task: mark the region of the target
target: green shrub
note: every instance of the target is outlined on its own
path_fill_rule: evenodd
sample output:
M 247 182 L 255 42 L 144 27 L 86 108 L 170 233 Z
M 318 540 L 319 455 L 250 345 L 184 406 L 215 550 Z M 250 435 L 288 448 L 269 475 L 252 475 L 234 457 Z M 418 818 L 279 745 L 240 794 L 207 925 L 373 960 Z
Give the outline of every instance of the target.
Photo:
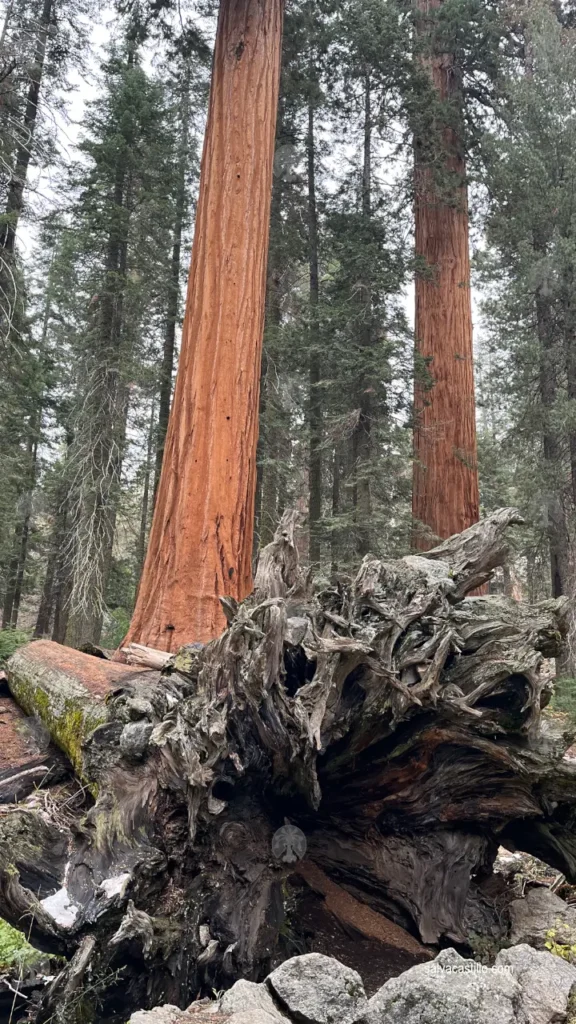
M 113 609 L 109 609 L 106 616 L 102 635 L 101 644 L 104 648 L 116 650 L 127 633 L 130 623 L 130 614 L 126 608 L 122 607 L 118 607 Z
M 30 636 L 27 631 L 17 629 L 8 628 L 0 630 L 0 662 L 7 660 L 19 647 L 29 642 Z

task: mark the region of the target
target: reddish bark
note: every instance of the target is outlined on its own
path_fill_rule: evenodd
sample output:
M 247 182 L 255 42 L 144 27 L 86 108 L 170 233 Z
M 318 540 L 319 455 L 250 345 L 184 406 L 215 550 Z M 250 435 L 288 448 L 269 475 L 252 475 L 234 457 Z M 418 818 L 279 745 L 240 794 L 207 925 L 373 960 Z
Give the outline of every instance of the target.
M 179 367 L 151 533 L 134 616 L 126 640 L 172 651 L 185 642 L 209 640 L 220 633 L 225 623 L 218 598 L 224 594 L 242 600 L 252 588 L 251 567 L 260 368 L 273 157 L 281 52 L 282 0 L 221 0 L 193 250 Z
M 468 215 L 465 159 L 458 134 L 453 127 L 435 125 L 441 141 L 441 177 L 424 154 L 421 140 L 416 139 L 415 192 L 415 232 L 416 254 L 425 267 L 416 275 L 416 345 L 418 368 L 416 373 L 413 491 L 413 513 L 415 520 L 432 532 L 415 530 L 415 545 L 422 550 L 432 547 L 436 538 L 445 538 L 461 531 L 478 521 L 479 507 L 473 364 Z M 450 55 L 433 56 L 426 62 L 440 100 L 454 107 L 458 103 L 459 81 Z M 440 2 L 432 2 L 420 11 L 440 7 Z
M 94 698 L 105 698 L 113 692 L 135 681 L 154 679 L 154 672 L 149 669 L 110 660 L 79 651 L 49 640 L 38 640 L 26 647 L 28 662 L 37 662 L 43 676 L 49 679 L 56 679 L 60 677 L 66 677 L 76 689 L 81 688 L 87 691 Z

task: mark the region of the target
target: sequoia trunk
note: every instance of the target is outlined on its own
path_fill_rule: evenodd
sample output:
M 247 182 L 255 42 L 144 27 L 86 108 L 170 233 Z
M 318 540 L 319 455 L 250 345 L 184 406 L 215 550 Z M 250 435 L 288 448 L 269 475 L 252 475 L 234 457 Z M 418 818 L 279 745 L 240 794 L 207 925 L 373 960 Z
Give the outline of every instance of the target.
M 420 127 L 415 139 L 415 246 L 419 268 L 416 278 L 416 366 L 413 495 L 413 515 L 416 522 L 415 545 L 422 550 L 478 521 L 479 507 L 474 390 L 467 195 L 465 156 L 456 122 L 460 106 L 458 73 L 451 55 L 433 53 L 431 21 L 426 24 L 426 12 L 439 8 L 439 0 L 428 4 L 420 4 L 421 34 L 426 49 L 425 64 L 440 102 L 436 106 L 432 124 Z
M 179 367 L 149 545 L 134 615 L 127 639 L 170 651 L 190 640 L 206 641 L 219 634 L 225 622 L 218 600 L 223 594 L 242 599 L 250 590 L 260 366 L 273 157 L 281 48 L 282 0 L 222 0 L 219 17 L 193 249 Z

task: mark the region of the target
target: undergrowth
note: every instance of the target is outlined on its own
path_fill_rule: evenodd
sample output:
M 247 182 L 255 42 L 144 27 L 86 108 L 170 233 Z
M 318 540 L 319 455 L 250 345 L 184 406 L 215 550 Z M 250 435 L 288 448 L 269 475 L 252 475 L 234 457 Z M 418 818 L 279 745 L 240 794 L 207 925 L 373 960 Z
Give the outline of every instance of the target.
M 0 663 L 6 660 L 21 646 L 29 642 L 30 636 L 28 632 L 24 630 L 10 628 L 0 629 Z

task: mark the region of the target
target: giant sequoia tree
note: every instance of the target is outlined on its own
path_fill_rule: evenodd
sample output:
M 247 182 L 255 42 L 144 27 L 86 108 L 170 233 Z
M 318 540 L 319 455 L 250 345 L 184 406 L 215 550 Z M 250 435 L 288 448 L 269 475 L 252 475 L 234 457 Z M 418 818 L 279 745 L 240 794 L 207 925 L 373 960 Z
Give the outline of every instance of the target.
M 224 0 L 220 9 L 193 250 L 179 367 L 149 545 L 128 639 L 171 651 L 187 640 L 207 641 L 220 633 L 224 619 L 218 599 L 222 594 L 241 599 L 250 592 L 261 344 L 263 329 L 267 250 L 274 143 L 280 67 L 282 15 L 282 0 Z
M 434 538 L 447 537 L 477 521 L 479 512 L 472 340 L 468 215 L 465 156 L 463 147 L 460 73 L 452 54 L 439 51 L 437 25 L 442 0 L 419 3 L 416 18 L 424 68 L 430 79 L 428 102 L 421 110 L 415 137 L 415 240 L 417 261 L 416 292 L 416 368 L 413 494 L 413 514 L 418 526 L 415 535 L 416 547 L 429 547 Z

